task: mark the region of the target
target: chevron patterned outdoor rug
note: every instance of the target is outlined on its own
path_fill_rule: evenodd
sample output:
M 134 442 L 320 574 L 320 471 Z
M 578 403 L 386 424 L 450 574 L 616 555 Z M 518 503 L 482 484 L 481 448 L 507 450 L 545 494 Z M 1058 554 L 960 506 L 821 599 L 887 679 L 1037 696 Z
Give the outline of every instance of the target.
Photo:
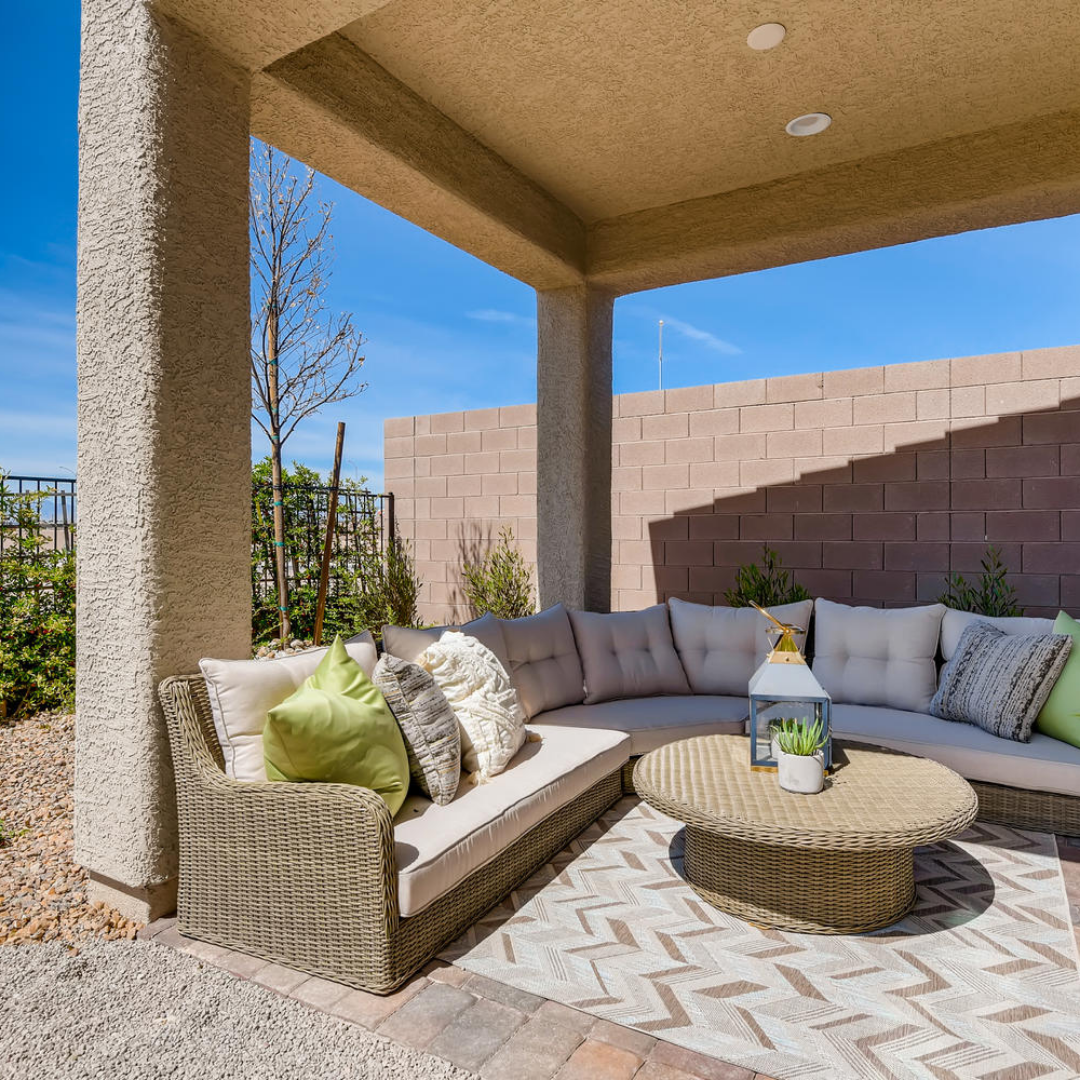
M 955 841 L 920 849 L 915 862 L 920 900 L 911 916 L 890 929 L 868 935 L 841 937 L 797 935 L 755 928 L 704 904 L 681 878 L 681 825 L 634 799 L 623 801 L 442 955 L 464 968 L 780 1080 L 868 1078 L 951 1080 L 1072 1080 L 1080 1076 L 1080 978 L 1077 953 L 1053 837 L 980 823 Z

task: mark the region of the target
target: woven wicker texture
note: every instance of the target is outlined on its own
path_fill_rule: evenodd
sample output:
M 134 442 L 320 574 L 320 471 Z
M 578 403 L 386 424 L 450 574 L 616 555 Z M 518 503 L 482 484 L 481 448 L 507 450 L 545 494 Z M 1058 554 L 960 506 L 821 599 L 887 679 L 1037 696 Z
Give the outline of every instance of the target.
M 988 783 L 971 782 L 979 800 L 979 815 L 980 819 L 1023 828 L 1072 836 L 1080 836 L 1080 794 L 1073 796 L 1012 788 Z
M 409 918 L 399 918 L 393 825 L 385 802 L 370 790 L 345 785 L 237 782 L 225 777 L 204 681 L 201 675 L 166 679 L 158 690 L 168 725 L 176 784 L 180 844 L 179 929 L 186 934 L 377 993 L 390 993 L 445 945 L 550 858 L 620 797 L 620 772 L 615 771 L 529 831 L 423 911 Z
M 863 932 L 892 925 L 914 905 L 913 848 L 962 832 L 975 818 L 979 806 L 974 791 L 961 777 L 937 763 L 870 746 L 834 744 L 834 769 L 823 792 L 809 797 L 782 791 L 774 774 L 750 771 L 748 741 L 745 736 L 719 735 L 684 740 L 660 748 L 639 759 L 632 779 L 638 791 L 651 806 L 686 823 L 684 870 L 687 882 L 709 903 L 747 921 L 792 932 L 837 934 Z
M 969 784 L 949 769 L 932 761 L 862 744 L 833 744 L 837 764 L 822 793 L 808 797 L 781 790 L 774 773 L 750 771 L 748 739 L 738 735 L 714 735 L 684 740 L 663 746 L 639 759 L 634 774 L 634 787 L 651 805 L 683 822 L 746 841 L 819 850 L 850 851 L 908 848 L 950 837 L 966 828 L 976 817 L 979 802 Z
M 687 881 L 700 896 L 719 909 L 751 923 L 789 932 L 827 934 L 860 933 L 895 924 L 911 910 L 916 900 L 912 849 L 893 848 L 864 852 L 805 850 L 746 842 L 686 826 L 684 868 Z

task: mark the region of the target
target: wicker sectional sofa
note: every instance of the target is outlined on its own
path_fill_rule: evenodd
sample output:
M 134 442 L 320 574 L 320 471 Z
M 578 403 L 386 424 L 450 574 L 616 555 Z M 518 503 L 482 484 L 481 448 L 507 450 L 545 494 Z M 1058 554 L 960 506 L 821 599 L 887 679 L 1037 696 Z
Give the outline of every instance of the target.
M 601 616 L 553 608 L 527 619 L 504 622 L 488 616 L 462 628 L 491 647 L 510 672 L 529 720 L 542 739 L 527 743 L 506 771 L 480 787 L 463 786 L 452 803 L 441 807 L 413 794 L 393 820 L 382 798 L 365 789 L 329 784 L 247 783 L 227 777 L 206 683 L 201 675 L 169 678 L 159 688 L 173 753 L 180 832 L 179 925 L 181 932 L 377 993 L 389 993 L 576 836 L 632 786 L 632 761 L 658 745 L 699 734 L 744 731 L 747 681 L 769 647 L 762 618 L 748 609 L 707 608 L 674 600 L 643 612 Z M 1080 835 L 1080 749 L 1037 734 L 1026 745 L 999 739 L 971 725 L 950 723 L 910 708 L 920 680 L 936 680 L 923 659 L 904 655 L 915 624 L 877 612 L 846 635 L 822 635 L 843 644 L 812 659 L 834 700 L 833 734 L 934 758 L 964 775 L 979 793 L 981 817 L 1020 826 Z M 955 647 L 965 616 L 935 608 L 923 608 L 923 637 L 933 629 L 935 654 Z M 386 627 L 383 642 L 389 652 L 412 660 L 440 631 Z M 834 627 L 861 609 L 832 610 L 819 600 L 817 623 Z M 1019 620 L 1003 625 L 1007 631 L 1047 630 L 1047 620 Z M 781 613 L 800 626 L 810 623 L 811 602 Z

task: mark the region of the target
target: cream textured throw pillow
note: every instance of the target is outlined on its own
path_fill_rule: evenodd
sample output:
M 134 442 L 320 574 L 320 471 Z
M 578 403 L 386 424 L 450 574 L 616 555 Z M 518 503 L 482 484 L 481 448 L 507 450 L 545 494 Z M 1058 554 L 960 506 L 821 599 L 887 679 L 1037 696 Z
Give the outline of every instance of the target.
M 417 657 L 416 663 L 431 674 L 454 710 L 461 729 L 462 766 L 475 782 L 483 782 L 503 771 L 527 739 L 517 694 L 505 670 L 492 651 L 474 638 L 455 631 L 447 631 Z

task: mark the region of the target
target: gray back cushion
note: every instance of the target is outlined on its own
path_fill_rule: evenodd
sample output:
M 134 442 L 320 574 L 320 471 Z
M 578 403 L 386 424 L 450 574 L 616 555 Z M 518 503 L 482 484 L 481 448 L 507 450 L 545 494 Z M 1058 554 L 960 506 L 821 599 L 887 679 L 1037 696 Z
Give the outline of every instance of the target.
M 447 627 L 443 626 L 424 628 L 404 627 L 386 624 L 382 629 L 382 636 L 384 652 L 414 664 L 418 656 L 430 645 L 438 641 Z
M 510 673 L 526 716 L 530 718 L 548 710 L 581 703 L 584 698 L 584 682 L 581 663 L 566 609 L 560 604 L 534 615 L 514 620 L 499 620 L 510 665 Z
M 771 646 L 767 631 L 773 625 L 753 608 L 716 607 L 688 602 L 673 598 L 668 601 L 674 643 L 691 688 L 697 694 L 746 696 L 750 676 L 764 661 Z M 780 621 L 808 630 L 814 601 L 807 600 L 769 609 Z M 805 650 L 805 633 L 795 636 L 800 650 Z
M 962 634 L 951 659 L 942 670 L 941 684 L 929 708 L 932 714 L 943 719 L 973 723 L 996 736 L 1021 742 L 1029 741 L 1035 720 L 1066 663 L 1074 640 L 1068 635 L 1007 633 L 985 621 L 977 619 L 970 622 Z
M 880 609 L 865 607 L 851 607 L 820 599 L 815 602 L 815 626 L 813 672 L 835 703 L 879 705 L 915 712 L 927 712 L 937 687 L 936 657 L 942 620 L 946 609 L 941 604 L 905 609 Z
M 690 688 L 673 642 L 666 604 L 660 604 L 640 611 L 603 614 L 572 610 L 570 617 L 584 672 L 587 704 L 614 699 L 689 693 Z
M 1048 634 L 1053 633 L 1054 620 L 1034 617 L 989 617 L 969 612 L 947 609 L 942 621 L 941 636 L 941 654 L 946 662 L 952 659 L 964 630 L 975 621 L 980 621 L 991 625 L 1008 635 L 1025 634 Z
M 389 625 L 383 626 L 383 644 L 386 653 L 413 663 L 428 646 L 440 640 L 445 630 L 457 630 L 476 639 L 493 652 L 508 674 L 512 673 L 500 620 L 489 613 L 462 626 L 441 626 L 425 628 L 402 627 Z

